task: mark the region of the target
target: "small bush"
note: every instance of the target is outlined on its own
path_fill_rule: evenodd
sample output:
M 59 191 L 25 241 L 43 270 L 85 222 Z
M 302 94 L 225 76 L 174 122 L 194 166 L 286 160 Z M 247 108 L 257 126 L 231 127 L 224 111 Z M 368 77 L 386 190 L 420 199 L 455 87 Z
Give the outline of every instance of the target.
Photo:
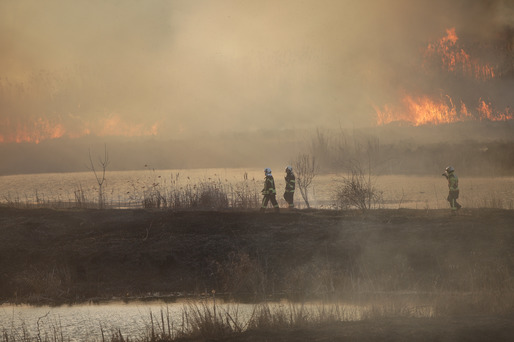
M 351 170 L 349 175 L 342 179 L 341 184 L 335 191 L 335 199 L 336 207 L 340 209 L 348 209 L 352 207 L 363 210 L 378 208 L 383 200 L 382 191 L 380 191 L 372 184 L 371 177 L 366 178 L 361 169 L 355 168 Z

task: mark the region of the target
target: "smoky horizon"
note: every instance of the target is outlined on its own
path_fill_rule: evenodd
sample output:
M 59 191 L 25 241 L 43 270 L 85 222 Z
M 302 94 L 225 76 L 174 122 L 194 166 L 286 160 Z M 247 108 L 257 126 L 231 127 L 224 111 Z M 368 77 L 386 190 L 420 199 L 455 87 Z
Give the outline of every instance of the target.
M 513 120 L 514 66 L 514 3 L 505 0 L 459 1 L 374 1 L 363 3 L 352 1 L 230 1 L 102 1 L 72 2 L 60 0 L 40 1 L 0 1 L 0 147 L 9 160 L 16 160 L 14 144 L 52 144 L 55 153 L 74 156 L 69 147 L 87 138 L 97 144 L 121 138 L 132 139 L 134 144 L 146 139 L 193 142 L 181 152 L 160 149 L 161 153 L 194 153 L 197 160 L 213 158 L 212 149 L 203 147 L 210 141 L 228 140 L 250 151 L 258 150 L 262 140 L 271 139 L 265 146 L 285 145 L 301 149 L 310 144 L 310 135 L 318 129 L 339 131 L 364 130 L 371 132 L 381 127 L 380 139 L 387 142 L 397 134 L 386 135 L 388 125 L 419 126 L 474 122 L 485 129 L 472 128 L 473 138 L 482 139 L 490 136 L 487 125 L 492 122 L 509 122 Z M 215 155 L 236 165 L 249 164 L 249 156 L 220 144 L 219 148 L 233 154 L 228 157 L 218 150 Z M 432 142 L 442 141 L 434 128 Z M 277 147 L 281 159 L 286 152 Z

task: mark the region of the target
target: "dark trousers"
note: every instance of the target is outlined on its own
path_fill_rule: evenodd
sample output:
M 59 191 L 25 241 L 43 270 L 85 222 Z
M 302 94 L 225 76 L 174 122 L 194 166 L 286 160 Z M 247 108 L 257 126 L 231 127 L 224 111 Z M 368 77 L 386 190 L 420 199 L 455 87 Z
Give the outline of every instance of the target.
M 266 194 L 268 195 L 264 195 L 262 202 L 262 207 L 260 208 L 265 209 L 267 206 L 270 200 L 274 208 L 279 208 L 278 202 L 277 202 L 275 194 Z
M 294 207 L 294 192 L 285 192 L 283 196 L 286 201 L 288 204 L 290 208 Z
M 447 199 L 450 205 L 452 210 L 457 210 L 461 208 L 461 206 L 457 201 L 457 200 L 459 197 L 459 192 L 458 190 L 456 191 L 449 191 L 449 195 L 448 195 Z

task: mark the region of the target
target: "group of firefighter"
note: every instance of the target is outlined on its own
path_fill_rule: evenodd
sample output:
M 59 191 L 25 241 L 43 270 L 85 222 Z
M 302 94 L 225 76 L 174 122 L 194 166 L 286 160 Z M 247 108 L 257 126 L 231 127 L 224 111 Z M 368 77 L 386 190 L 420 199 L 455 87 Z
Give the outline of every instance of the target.
M 264 187 L 262 191 L 263 196 L 262 205 L 260 209 L 261 211 L 265 211 L 270 201 L 275 212 L 279 212 L 279 205 L 276 198 L 276 189 L 274 179 L 270 168 L 265 168 L 264 170 L 265 176 Z M 287 203 L 289 209 L 294 209 L 294 194 L 296 186 L 296 179 L 291 166 L 287 166 L 285 170 L 286 174 L 285 179 L 286 184 L 285 191 L 283 196 Z
M 276 189 L 274 179 L 270 168 L 265 168 L 264 170 L 265 176 L 264 187 L 262 191 L 263 197 L 262 203 L 260 211 L 264 212 L 270 201 L 275 212 L 279 212 L 279 205 L 276 198 Z M 462 206 L 456 201 L 459 197 L 459 183 L 457 175 L 455 174 L 455 170 L 452 166 L 448 166 L 442 175 L 445 176 L 448 182 L 449 193 L 447 199 L 450 205 L 452 212 L 458 211 Z M 285 179 L 286 186 L 285 187 L 285 191 L 283 196 L 287 203 L 289 209 L 294 209 L 294 194 L 296 186 L 296 179 L 291 166 L 287 166 L 285 170 L 286 174 Z

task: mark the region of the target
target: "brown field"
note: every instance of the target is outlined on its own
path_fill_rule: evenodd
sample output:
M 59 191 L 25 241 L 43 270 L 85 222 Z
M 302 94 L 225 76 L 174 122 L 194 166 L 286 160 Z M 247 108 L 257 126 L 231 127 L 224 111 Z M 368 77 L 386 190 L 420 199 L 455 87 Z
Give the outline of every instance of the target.
M 373 309 L 362 320 L 351 322 L 335 322 L 255 329 L 217 339 L 227 341 L 457 341 L 508 341 L 514 334 L 512 322 L 514 318 L 514 211 L 494 209 L 464 209 L 454 216 L 447 210 L 390 210 L 352 211 L 306 210 L 261 214 L 254 211 L 178 212 L 158 210 L 24 209 L 0 207 L 0 301 L 13 303 L 58 304 L 118 299 L 153 298 L 172 300 L 177 297 L 215 295 L 230 300 L 259 302 L 284 298 L 295 301 L 343 302 L 369 306 Z

